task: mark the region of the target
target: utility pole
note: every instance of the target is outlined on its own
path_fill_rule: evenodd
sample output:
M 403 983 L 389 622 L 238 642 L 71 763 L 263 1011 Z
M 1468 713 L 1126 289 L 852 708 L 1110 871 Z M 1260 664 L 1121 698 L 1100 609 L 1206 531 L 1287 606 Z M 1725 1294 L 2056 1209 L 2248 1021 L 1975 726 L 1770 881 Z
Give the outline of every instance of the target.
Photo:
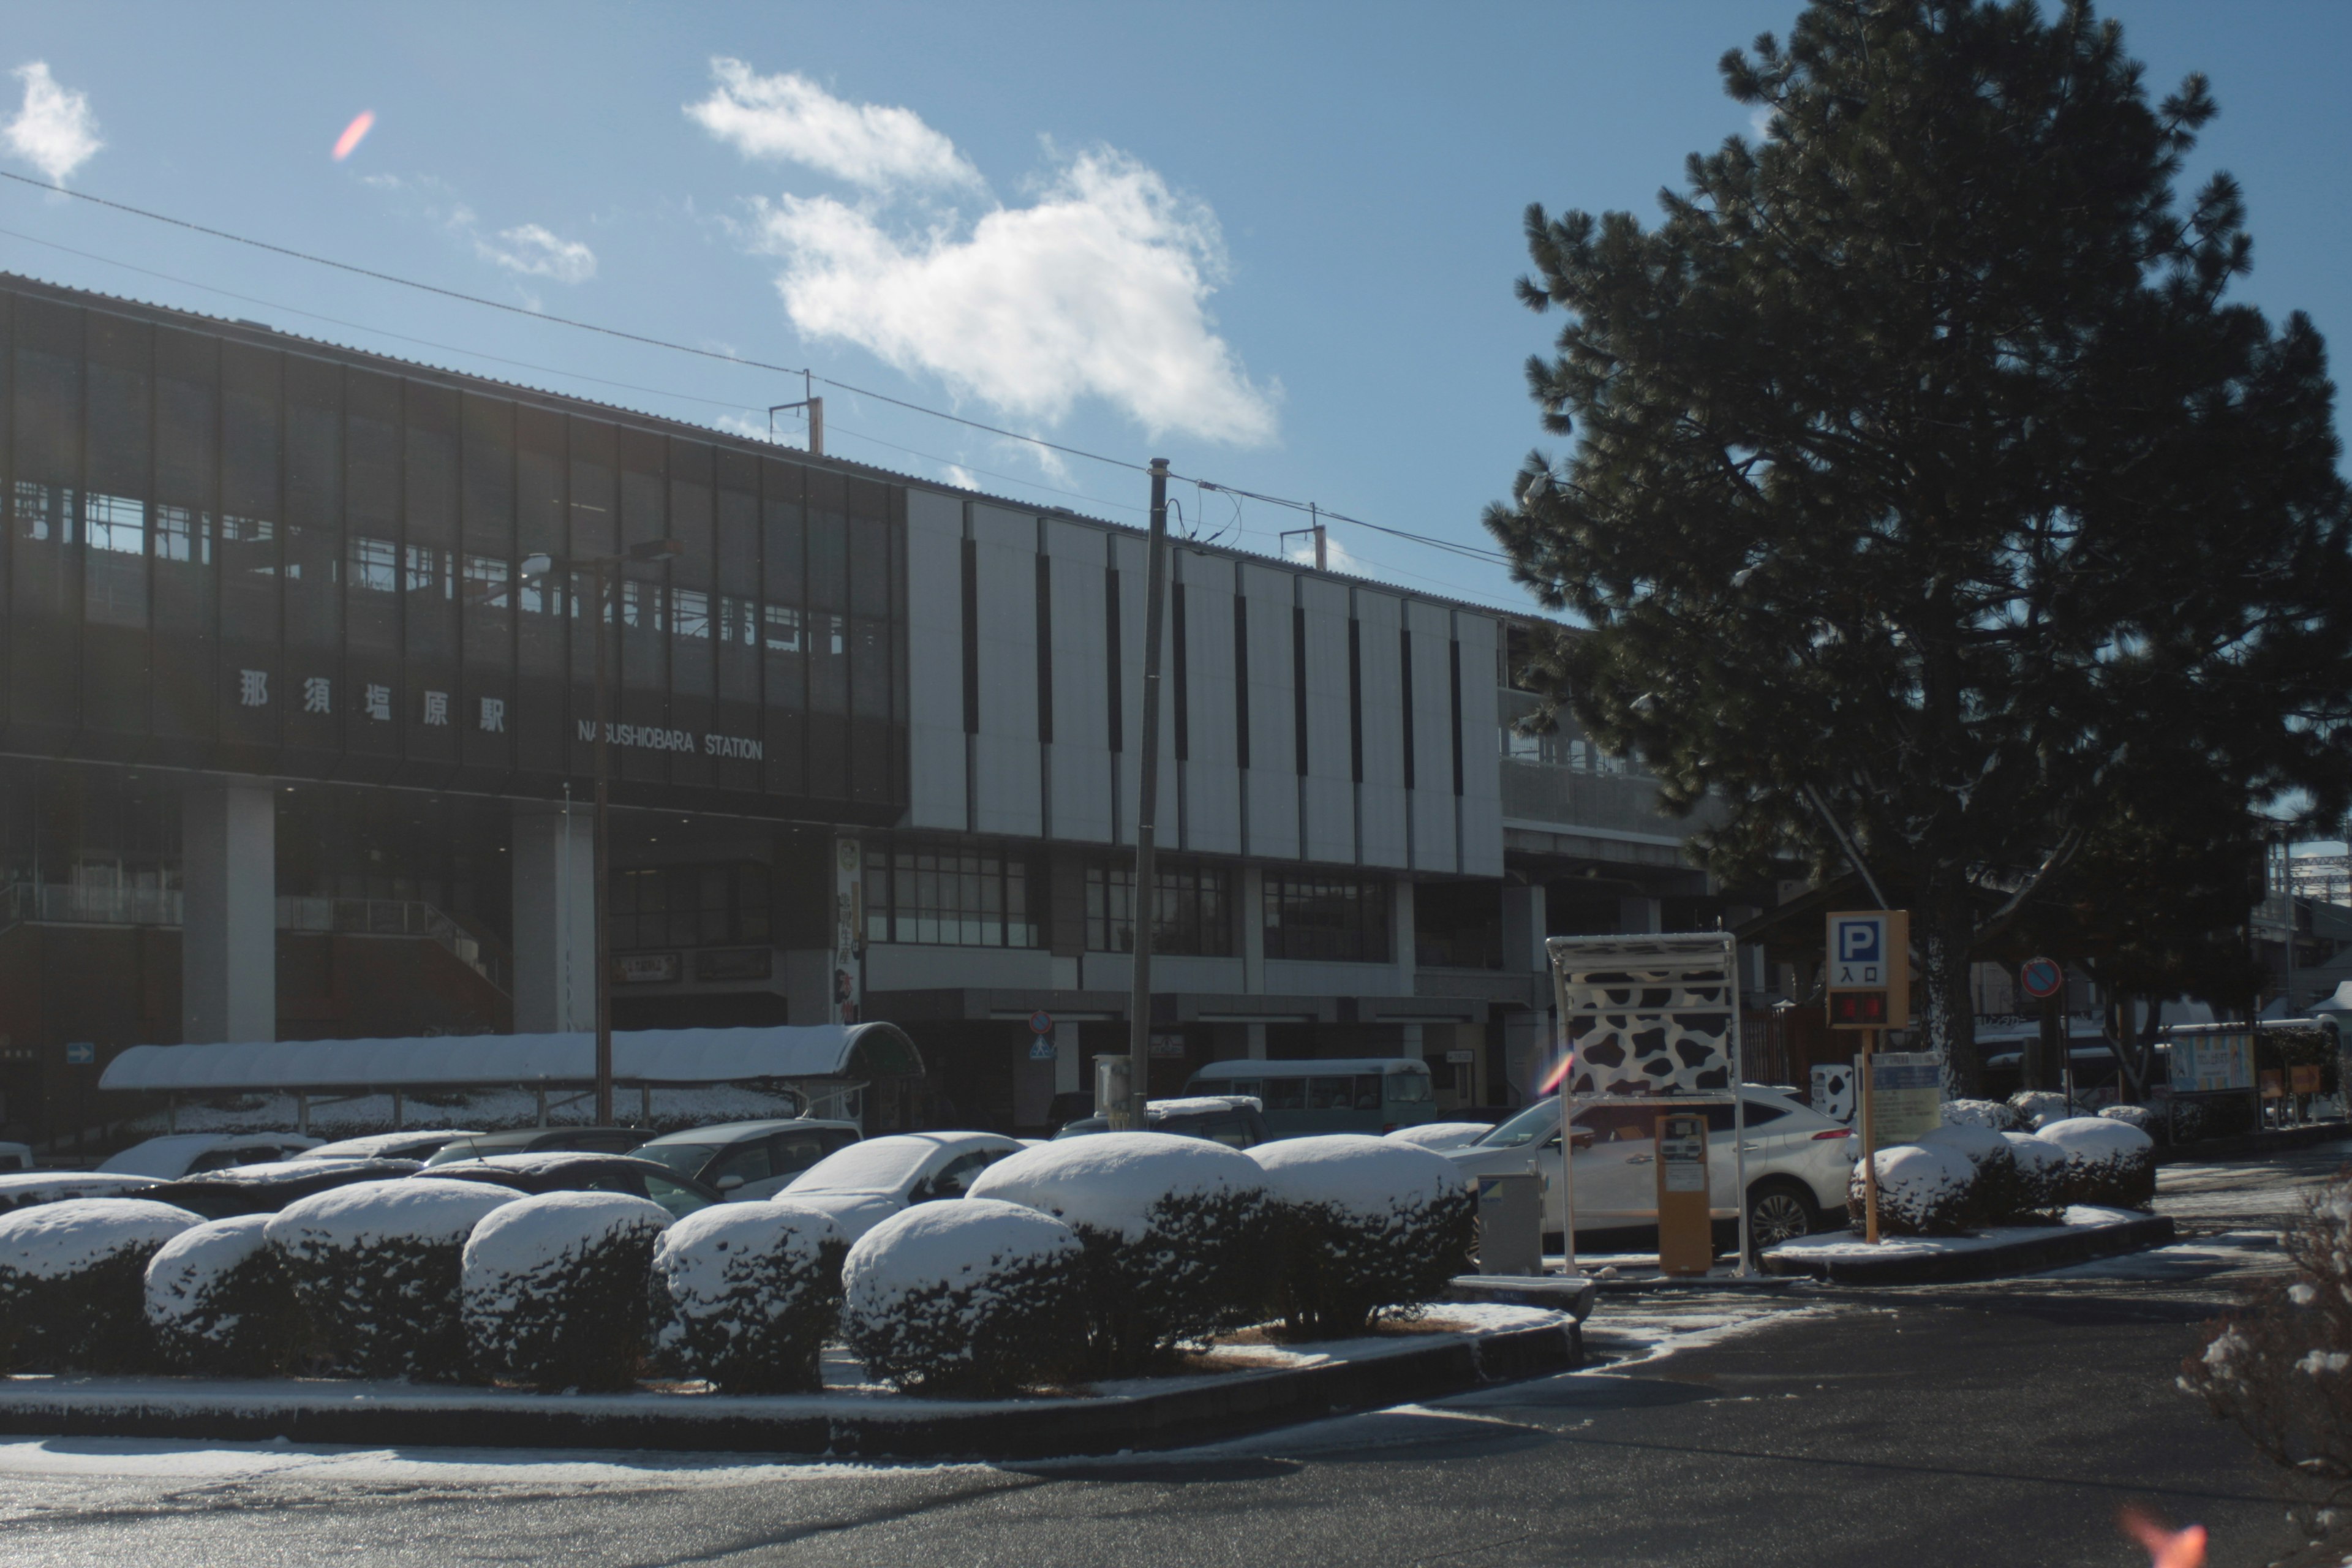
M 1319 572 L 1328 571 L 1327 542 L 1328 529 L 1319 520 L 1319 508 L 1317 503 L 1310 502 L 1310 516 L 1314 546 L 1316 569 Z
M 1150 973 L 1156 896 L 1156 815 L 1160 742 L 1160 679 L 1167 566 L 1167 459 L 1155 458 L 1150 464 L 1150 497 L 1143 691 L 1134 889 L 1131 902 L 1134 932 L 1130 1019 L 1130 1076 L 1128 1131 L 1148 1130 L 1149 1049 L 1152 1019 Z
M 813 393 L 813 373 L 804 372 L 804 396 L 803 400 L 770 406 L 769 411 L 771 425 L 771 441 L 775 437 L 775 414 L 795 408 L 806 410 L 809 426 L 809 454 L 822 458 L 824 454 L 824 400 Z

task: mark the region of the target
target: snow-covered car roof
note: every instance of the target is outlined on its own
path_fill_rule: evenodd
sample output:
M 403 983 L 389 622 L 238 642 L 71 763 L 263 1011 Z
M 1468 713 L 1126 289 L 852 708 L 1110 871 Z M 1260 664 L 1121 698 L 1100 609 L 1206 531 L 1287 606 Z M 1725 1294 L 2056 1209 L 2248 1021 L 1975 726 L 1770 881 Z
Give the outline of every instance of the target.
M 318 1159 L 306 1155 L 289 1160 L 250 1163 L 194 1173 L 167 1184 L 176 1186 L 201 1184 L 226 1187 L 247 1186 L 262 1187 L 275 1184 L 316 1178 L 324 1173 L 377 1172 L 387 1176 L 403 1176 L 424 1169 L 420 1161 L 352 1157 Z
M 304 1160 L 347 1158 L 368 1159 L 384 1157 L 387 1149 L 434 1146 L 461 1138 L 483 1137 L 482 1131 L 468 1130 L 434 1130 L 426 1129 L 378 1133 L 341 1140 L 306 1151 L 299 1158 Z
M 131 1173 L 46 1170 L 0 1173 L 0 1214 L 17 1208 L 76 1198 L 131 1195 L 157 1184 L 156 1178 Z
M 844 1121 L 804 1118 L 779 1118 L 714 1124 L 679 1131 L 647 1141 L 650 1145 L 688 1144 L 717 1145 L 746 1141 L 781 1131 L 804 1131 L 814 1129 L 861 1131 L 858 1123 Z
M 1023 1147 L 1017 1139 L 987 1132 L 950 1131 L 894 1134 L 863 1141 L 831 1154 L 798 1175 L 778 1195 L 789 1200 L 817 1193 L 897 1193 L 937 1159 L 970 1152 L 1013 1152 Z
M 628 1162 L 665 1174 L 676 1175 L 665 1166 L 625 1152 L 574 1150 L 546 1150 L 513 1153 L 481 1155 L 440 1165 L 426 1165 L 417 1173 L 426 1176 L 448 1175 L 461 1167 L 511 1171 L 520 1173 L 537 1173 L 580 1163 L 608 1164 L 614 1162 Z
M 126 1173 L 173 1180 L 187 1173 L 191 1165 L 203 1155 L 223 1150 L 264 1149 L 305 1150 L 318 1146 L 321 1140 L 291 1133 L 226 1134 L 220 1133 L 168 1134 L 146 1140 L 107 1159 L 98 1168 L 100 1172 Z

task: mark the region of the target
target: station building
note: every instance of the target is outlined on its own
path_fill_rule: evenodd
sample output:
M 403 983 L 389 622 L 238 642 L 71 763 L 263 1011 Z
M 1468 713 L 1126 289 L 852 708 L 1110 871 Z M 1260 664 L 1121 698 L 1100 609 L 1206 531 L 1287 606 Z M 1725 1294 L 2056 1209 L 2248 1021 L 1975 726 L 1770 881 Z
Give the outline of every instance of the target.
M 889 1019 L 919 1041 L 929 1070 L 879 1121 L 1034 1130 L 1127 1039 L 1146 562 L 1140 531 L 668 420 L 173 310 L 0 276 L 0 1137 L 45 1140 L 102 1119 L 96 1075 L 126 1045 L 583 1029 L 593 1026 L 593 557 L 619 558 L 611 602 L 614 1018 L 619 1029 Z M 1523 618 L 1250 553 L 1178 541 L 1170 573 L 1152 1029 L 1155 1093 L 1220 1057 L 1421 1055 L 1450 1105 L 1509 1104 L 1540 1071 L 1550 1028 L 1541 939 L 1556 932 L 1710 928 L 1748 913 L 1688 867 L 1651 782 L 1574 736 L 1515 733 L 1533 701 L 1509 680 Z M 679 552 L 647 563 L 630 548 L 661 539 Z

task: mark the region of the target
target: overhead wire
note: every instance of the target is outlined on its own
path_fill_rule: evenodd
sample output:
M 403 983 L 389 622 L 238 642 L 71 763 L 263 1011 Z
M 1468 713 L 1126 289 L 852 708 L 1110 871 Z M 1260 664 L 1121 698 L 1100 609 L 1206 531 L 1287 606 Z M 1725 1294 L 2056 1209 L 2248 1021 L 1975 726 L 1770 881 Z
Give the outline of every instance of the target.
M 1146 465 L 1014 431 L 818 374 L 809 367 L 792 367 L 557 314 L 394 274 L 239 234 L 82 191 L 56 184 L 0 168 L 0 177 L 28 187 L 282 257 L 528 319 L 742 367 L 807 378 L 847 393 L 1038 447 L 1138 473 L 1150 472 Z M 1315 511 L 1318 516 L 1491 565 L 1509 565 L 1509 558 L 1502 553 L 1376 523 L 1349 514 L 1325 510 L 1316 504 L 1173 473 L 1170 477 L 1185 479 L 1204 489 L 1214 489 L 1298 511 Z M 585 380 L 649 391 L 626 384 L 583 376 Z M 711 405 L 719 400 L 696 397 L 690 400 Z M 480 359 L 498 361 L 499 356 L 479 354 Z M 298 311 L 323 321 L 335 319 Z M 225 290 L 215 290 L 231 298 L 240 297 Z M 472 352 L 446 348 L 442 352 Z M 373 331 L 354 325 L 354 330 Z M 656 393 L 659 395 L 689 395 Z

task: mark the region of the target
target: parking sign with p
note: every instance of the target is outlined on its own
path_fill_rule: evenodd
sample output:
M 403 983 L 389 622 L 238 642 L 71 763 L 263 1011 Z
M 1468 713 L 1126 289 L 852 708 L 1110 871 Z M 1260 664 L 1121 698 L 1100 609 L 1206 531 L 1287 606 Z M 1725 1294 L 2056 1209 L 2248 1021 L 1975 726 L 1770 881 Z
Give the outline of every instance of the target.
M 1883 910 L 1834 912 L 1827 917 L 1826 944 L 1829 1020 L 1833 1027 L 1903 1027 L 1908 1017 L 1908 911 Z

